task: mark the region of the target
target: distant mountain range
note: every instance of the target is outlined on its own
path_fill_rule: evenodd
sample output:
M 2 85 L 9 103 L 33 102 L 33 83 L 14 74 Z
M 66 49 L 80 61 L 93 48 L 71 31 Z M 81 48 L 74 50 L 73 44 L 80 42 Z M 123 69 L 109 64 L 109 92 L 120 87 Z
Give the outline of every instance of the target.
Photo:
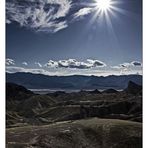
M 104 77 L 103 76 L 97 77 L 99 76 L 84 76 L 80 75 L 64 76 L 50 76 L 39 74 L 26 73 L 22 72 L 17 72 L 19 73 L 7 73 L 6 76 L 6 82 L 16 83 L 17 84 L 22 85 L 29 89 L 71 89 L 75 90 L 76 89 L 105 89 L 109 88 L 120 89 L 125 89 L 127 86 L 129 81 L 132 81 L 140 85 L 142 85 L 142 76 L 140 75 L 122 75 L 118 76 L 112 75 Z

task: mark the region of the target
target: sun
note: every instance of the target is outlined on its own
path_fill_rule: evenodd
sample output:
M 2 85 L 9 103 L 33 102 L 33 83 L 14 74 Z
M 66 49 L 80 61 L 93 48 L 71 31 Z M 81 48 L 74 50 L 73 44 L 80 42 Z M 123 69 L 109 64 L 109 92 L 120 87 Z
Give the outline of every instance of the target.
M 117 19 L 121 20 L 118 15 L 118 13 L 123 14 L 121 15 L 126 15 L 127 17 L 127 13 L 130 14 L 130 11 L 125 10 L 120 6 L 124 3 L 123 1 L 125 0 L 91 0 L 93 1 L 91 5 L 90 3 L 90 7 L 92 7 L 93 13 L 93 14 L 89 22 L 91 23 L 88 23 L 92 25 L 95 22 L 99 23 L 100 26 L 102 23 L 107 24 L 107 27 L 110 28 L 110 32 L 114 32 L 113 27 L 112 21 L 113 19 Z
M 111 5 L 112 5 L 111 0 L 96 0 L 96 7 L 102 11 L 106 11 L 110 9 Z

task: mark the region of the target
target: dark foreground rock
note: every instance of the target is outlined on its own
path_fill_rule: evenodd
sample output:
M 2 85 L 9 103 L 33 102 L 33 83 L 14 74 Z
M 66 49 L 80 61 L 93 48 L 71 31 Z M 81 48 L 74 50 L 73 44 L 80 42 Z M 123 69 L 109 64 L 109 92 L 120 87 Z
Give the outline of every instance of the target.
M 6 83 L 6 95 L 7 101 L 10 100 L 14 100 L 12 101 L 17 100 L 22 100 L 27 98 L 34 94 L 33 92 L 20 85 L 19 85 L 12 83 Z
M 134 84 L 134 85 L 129 82 L 128 88 L 124 91 L 109 90 L 105 93 L 101 93 L 97 90 L 93 91 L 85 91 L 69 93 L 63 92 L 59 92 L 53 93 L 46 95 L 41 95 L 35 94 L 23 87 L 12 83 L 7 84 L 6 105 L 6 134 L 7 148 L 142 148 L 142 133 L 142 96 L 140 92 L 139 94 L 140 87 Z
M 142 94 L 142 86 L 135 83 L 131 81 L 129 81 L 128 86 L 125 90 L 125 92 L 129 93 L 130 94 L 136 94 L 134 95 L 138 94 Z
M 7 137 L 6 135 L 7 148 L 62 148 L 142 148 L 142 124 L 140 123 L 128 121 L 119 120 L 111 119 L 103 119 L 93 118 L 91 119 L 83 120 L 79 120 L 72 122 L 71 121 L 67 122 L 61 122 L 44 126 L 28 126 L 24 127 L 7 129 L 6 133 Z
M 94 117 L 104 118 L 111 119 L 118 119 L 142 122 L 142 96 L 138 94 L 136 95 L 123 92 L 114 93 L 116 92 L 116 90 L 108 89 L 109 93 L 101 93 L 97 90 L 93 91 L 84 91 L 71 93 L 59 92 L 53 93 L 46 95 L 42 95 L 34 94 L 22 86 L 10 83 L 7 83 L 7 89 L 6 120 L 6 125 L 8 128 L 12 127 L 21 126 L 25 124 L 36 125 L 42 125 L 61 121 L 76 120 L 89 118 Z M 134 88 L 132 86 L 132 91 Z

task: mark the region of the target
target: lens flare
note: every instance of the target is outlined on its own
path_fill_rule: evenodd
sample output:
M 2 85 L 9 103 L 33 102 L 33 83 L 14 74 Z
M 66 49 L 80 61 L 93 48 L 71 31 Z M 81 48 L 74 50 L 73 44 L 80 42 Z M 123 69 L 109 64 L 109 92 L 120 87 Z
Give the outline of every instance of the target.
M 111 0 L 96 0 L 96 4 L 99 10 L 100 9 L 102 11 L 106 11 L 110 9 L 112 2 L 111 4 Z

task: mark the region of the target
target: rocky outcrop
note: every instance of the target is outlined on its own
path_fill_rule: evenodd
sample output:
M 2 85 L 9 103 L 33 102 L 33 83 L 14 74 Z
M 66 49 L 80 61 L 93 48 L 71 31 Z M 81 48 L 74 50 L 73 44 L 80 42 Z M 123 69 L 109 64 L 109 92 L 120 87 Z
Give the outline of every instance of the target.
M 6 96 L 7 101 L 6 108 L 6 124 L 7 129 L 6 138 L 8 148 L 26 147 L 39 148 L 43 147 L 48 148 L 57 148 L 61 147 L 66 148 L 142 148 L 142 96 L 138 93 L 133 94 L 133 90 L 139 91 L 139 87 L 136 87 L 130 84 L 128 90 L 131 94 L 123 92 L 117 92 L 109 89 L 109 93 L 101 93 L 97 90 L 93 91 L 77 92 L 71 93 L 61 92 L 53 93 L 46 95 L 38 95 L 33 93 L 22 86 L 16 85 L 17 84 L 7 83 L 7 92 Z
M 8 126 L 14 126 L 10 124 L 16 123 L 19 121 L 16 117 L 16 114 L 23 119 L 22 122 L 30 124 L 36 124 L 40 123 L 41 124 L 46 121 L 46 123 L 61 121 L 73 120 L 84 119 L 92 117 L 107 118 L 111 118 L 129 120 L 141 122 L 142 120 L 142 98 L 140 95 L 134 96 L 136 95 L 130 95 L 124 92 L 114 93 L 118 91 L 111 89 L 107 91 L 109 94 L 105 93 L 101 93 L 97 90 L 91 91 L 85 91 L 70 93 L 60 91 L 46 95 L 38 95 L 33 93 L 22 86 L 16 85 L 17 84 L 7 83 L 7 101 L 6 108 L 9 113 L 7 120 Z M 10 114 L 12 118 L 14 119 L 10 118 Z
M 101 94 L 101 92 L 97 89 L 96 89 L 92 91 L 89 91 L 90 94 Z
M 30 96 L 34 94 L 33 92 L 29 90 L 22 86 L 12 83 L 6 83 L 6 97 L 7 101 L 10 100 L 22 100 L 28 98 L 28 96 Z
M 131 81 L 129 81 L 127 88 L 126 87 L 125 92 L 131 94 L 136 94 L 134 95 L 138 94 L 142 94 L 142 86 L 135 83 Z

